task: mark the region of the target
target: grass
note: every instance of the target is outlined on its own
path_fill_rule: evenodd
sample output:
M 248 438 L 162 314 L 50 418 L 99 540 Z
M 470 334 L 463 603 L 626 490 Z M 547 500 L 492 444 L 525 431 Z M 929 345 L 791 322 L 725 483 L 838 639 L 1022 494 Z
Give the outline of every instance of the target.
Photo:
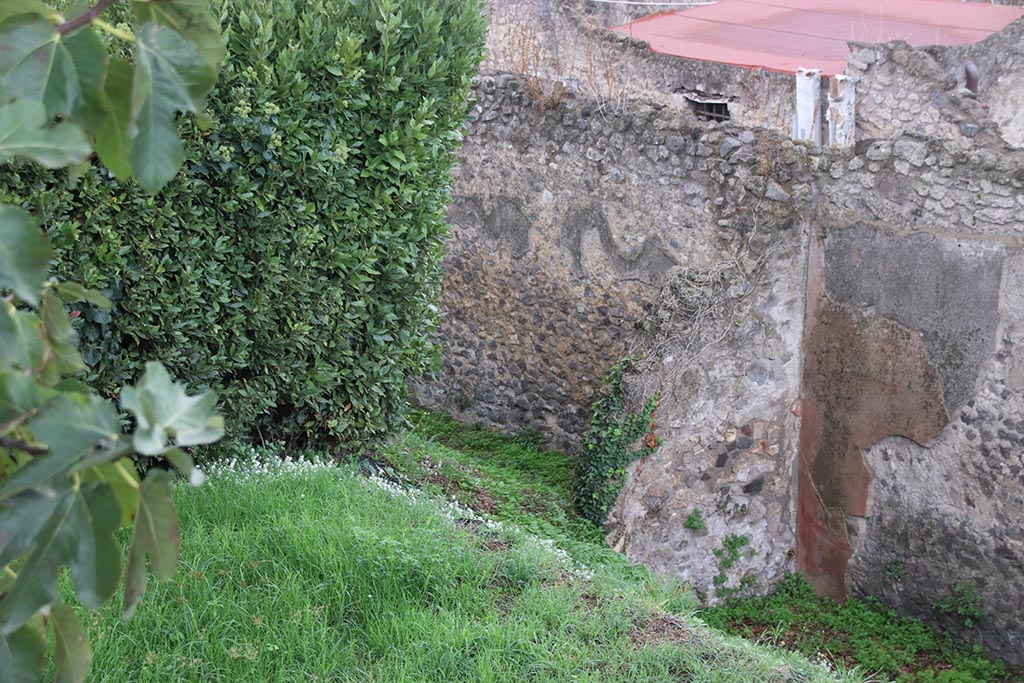
M 422 412 L 413 416 L 414 430 L 385 450 L 384 459 L 407 484 L 435 495 L 453 500 L 465 507 L 498 520 L 512 523 L 524 530 L 550 540 L 573 557 L 587 564 L 616 564 L 622 572 L 647 576 L 646 570 L 625 561 L 622 556 L 605 547 L 603 533 L 590 522 L 578 515 L 573 505 L 572 481 L 575 475 L 575 462 L 560 452 L 541 449 L 533 435 L 526 434 L 510 438 L 485 429 L 463 426 L 448 416 Z
M 895 680 L 901 683 L 1021 683 L 1024 679 L 1009 677 L 1004 666 L 957 640 L 938 633 L 914 619 L 903 618 L 873 600 L 850 600 L 843 604 L 816 597 L 807 582 L 796 576 L 788 578 L 771 597 L 729 601 L 721 606 L 700 610 L 699 616 L 718 629 L 765 644 L 799 652 L 812 659 L 824 658 L 835 667 L 872 674 L 875 680 Z M 389 451 L 388 456 L 402 473 L 418 486 L 458 498 L 469 507 L 483 507 L 524 528 L 530 528 L 584 562 L 614 566 L 623 559 L 604 546 L 602 533 L 573 510 L 571 488 L 574 463 L 559 452 L 539 450 L 532 438 L 507 438 L 486 430 L 463 426 L 444 415 L 418 414 L 414 433 Z M 730 563 L 730 557 L 742 551 L 743 537 L 724 538 L 720 564 Z M 646 573 L 640 568 L 628 565 L 619 570 L 642 582 Z M 684 523 L 695 528 L 705 524 L 698 511 Z
M 865 681 L 862 673 L 879 662 L 837 652 L 827 640 L 798 642 L 785 637 L 806 619 L 798 610 L 814 611 L 805 589 L 790 581 L 768 602 L 734 602 L 730 609 L 700 612 L 703 619 L 760 640 L 757 644 L 705 626 L 686 586 L 651 575 L 605 547 L 599 531 L 574 513 L 571 503 L 572 462 L 560 453 L 539 450 L 531 437 L 510 438 L 460 426 L 446 417 L 423 414 L 415 417 L 415 429 L 373 459 L 336 467 L 314 454 L 291 462 L 273 449 L 227 444 L 203 488 L 179 487 L 175 494 L 181 517 L 183 553 L 176 580 L 165 584 L 153 583 L 134 620 L 123 622 L 113 607 L 85 617 L 96 653 L 89 681 L 107 683 L 252 681 L 289 683 L 366 681 L 467 682 L 825 683 Z M 995 680 L 952 677 L 948 668 L 900 681 L 917 683 Z M 864 620 L 881 633 L 879 623 L 852 611 L 846 621 Z M 759 614 L 772 624 L 764 630 L 752 625 Z M 983 672 L 991 663 L 978 659 L 970 671 Z M 840 619 L 827 628 L 850 629 Z
M 605 681 L 673 683 L 825 682 L 839 679 L 801 657 L 754 646 L 707 629 L 690 617 L 690 603 L 680 596 L 679 587 L 610 563 L 585 566 L 553 544 L 514 526 L 377 478 L 367 479 L 353 469 L 280 462 L 275 454 L 247 448 L 245 456 L 208 469 L 210 479 L 202 488 L 179 487 L 175 494 L 181 516 L 183 555 L 175 581 L 151 585 L 137 616 L 125 623 L 112 607 L 86 618 L 95 652 L 90 681 L 108 683 L 247 681 L 301 683 L 326 681 L 447 682 Z M 440 455 L 450 451 L 415 438 L 407 445 Z

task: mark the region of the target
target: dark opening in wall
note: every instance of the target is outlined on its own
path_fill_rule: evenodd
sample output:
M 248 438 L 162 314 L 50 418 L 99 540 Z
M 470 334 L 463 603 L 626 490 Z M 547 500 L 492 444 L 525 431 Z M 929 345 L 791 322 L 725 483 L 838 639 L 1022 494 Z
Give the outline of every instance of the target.
M 694 113 L 699 120 L 706 121 L 728 121 L 731 117 L 728 107 L 728 98 L 713 94 L 709 95 L 699 91 L 685 91 L 681 92 L 689 102 Z
M 704 121 L 725 121 L 730 119 L 730 114 L 727 102 L 704 102 L 691 100 L 691 105 L 698 119 Z

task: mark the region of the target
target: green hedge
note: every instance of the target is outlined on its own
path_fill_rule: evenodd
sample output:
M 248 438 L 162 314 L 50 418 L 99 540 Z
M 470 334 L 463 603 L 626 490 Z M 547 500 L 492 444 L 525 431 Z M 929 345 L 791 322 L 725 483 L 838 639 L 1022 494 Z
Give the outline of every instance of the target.
M 216 388 L 236 435 L 251 430 L 265 438 L 326 439 L 349 448 L 361 447 L 385 435 L 403 416 L 406 377 L 431 369 L 437 355 L 429 335 L 436 321 L 440 258 L 448 231 L 444 222 L 450 166 L 466 111 L 469 82 L 481 58 L 484 23 L 476 0 L 223 0 L 220 13 L 229 45 L 229 58 L 205 116 L 181 120 L 187 159 L 181 174 L 157 197 L 146 196 L 133 185 L 118 184 L 101 169 L 89 170 L 68 193 L 65 178 L 20 166 L 0 170 L 0 199 L 28 206 L 44 221 L 57 253 L 57 275 L 105 291 L 116 303 L 111 314 L 84 307 L 79 318 L 90 381 L 104 392 L 140 375 L 143 359 L 160 359 L 195 390 Z

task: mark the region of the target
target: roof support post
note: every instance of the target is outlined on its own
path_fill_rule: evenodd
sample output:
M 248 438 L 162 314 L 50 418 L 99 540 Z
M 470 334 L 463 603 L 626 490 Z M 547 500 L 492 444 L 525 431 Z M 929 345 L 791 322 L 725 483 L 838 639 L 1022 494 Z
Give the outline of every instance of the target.
M 796 74 L 796 108 L 794 118 L 793 139 L 811 141 L 814 145 L 821 146 L 822 140 L 821 70 L 799 68 Z
M 827 114 L 829 137 L 829 144 L 841 146 L 851 146 L 855 144 L 856 131 L 855 120 L 855 80 L 845 75 L 835 75 L 830 78 L 829 85 L 829 104 Z

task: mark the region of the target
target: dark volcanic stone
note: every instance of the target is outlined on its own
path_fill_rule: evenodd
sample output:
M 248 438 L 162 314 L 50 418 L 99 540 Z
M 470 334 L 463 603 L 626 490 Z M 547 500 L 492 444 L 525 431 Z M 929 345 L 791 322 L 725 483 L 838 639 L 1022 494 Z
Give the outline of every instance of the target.
M 764 486 L 765 481 L 763 476 L 761 476 L 749 483 L 743 487 L 743 492 L 747 494 L 754 495 L 760 493 Z

